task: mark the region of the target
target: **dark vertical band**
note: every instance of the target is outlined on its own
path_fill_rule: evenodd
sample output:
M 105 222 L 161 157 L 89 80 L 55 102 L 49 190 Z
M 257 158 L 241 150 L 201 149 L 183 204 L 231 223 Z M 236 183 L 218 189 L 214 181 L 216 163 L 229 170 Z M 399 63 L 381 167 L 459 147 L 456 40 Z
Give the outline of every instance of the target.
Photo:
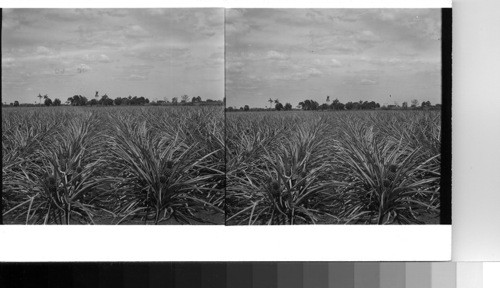
M 441 50 L 442 54 L 442 104 L 441 155 L 442 159 L 441 166 L 441 188 L 440 201 L 441 205 L 440 224 L 451 224 L 452 222 L 452 171 L 452 84 L 452 8 L 443 8 L 441 13 L 442 17 L 442 46 Z
M 0 201 L 0 225 L 3 224 L 3 211 L 4 213 L 3 206 L 3 201 Z M 1 46 L 2 33 L 3 27 L 0 27 L 0 55 L 4 55 L 2 53 L 2 48 L 1 50 L 2 44 Z M 0 23 L 4 24 L 3 23 L 3 10 L 4 9 L 0 8 Z M 0 87 L 0 99 L 2 99 L 1 90 L 2 92 L 1 86 Z M 2 184 L 2 189 L 0 192 L 0 196 L 2 196 L 3 190 L 3 186 Z M 3 69 L 0 69 L 0 77 L 2 76 L 1 73 L 2 73 L 1 70 Z M 4 103 L 1 100 L 0 101 L 0 102 Z

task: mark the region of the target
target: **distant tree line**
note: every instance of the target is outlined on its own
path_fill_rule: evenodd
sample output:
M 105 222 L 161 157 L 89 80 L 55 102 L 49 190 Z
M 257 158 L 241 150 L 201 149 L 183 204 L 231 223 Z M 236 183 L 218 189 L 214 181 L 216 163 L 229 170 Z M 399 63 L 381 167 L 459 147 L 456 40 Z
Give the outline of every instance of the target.
M 285 105 L 282 104 L 279 99 L 274 99 L 276 100 L 269 99 L 268 102 L 270 102 L 271 105 L 270 108 L 274 102 L 274 109 L 277 111 L 286 111 L 294 109 L 290 103 L 286 103 Z M 240 106 L 239 111 L 262 110 L 267 110 L 265 109 L 259 108 L 255 108 L 249 109 L 251 108 L 247 105 L 243 106 L 245 107 L 241 107 Z M 239 110 L 234 107 L 227 107 L 226 110 L 229 111 L 237 111 Z M 267 109 L 270 110 L 271 108 Z
M 32 104 L 18 103 L 20 102 L 16 100 L 8 105 L 12 106 L 17 107 L 17 106 L 42 106 L 42 98 L 43 100 L 43 105 L 48 106 L 60 106 L 61 104 L 61 100 L 57 98 L 56 97 L 53 101 L 46 93 L 43 97 L 41 94 L 38 94 L 37 98 L 39 98 L 39 100 L 38 104 L 35 103 L 34 105 Z M 5 103 L 3 103 L 3 106 L 9 106 Z
M 333 100 L 331 104 L 330 103 L 329 97 L 327 97 L 327 103 L 320 104 L 313 100 L 308 100 L 302 101 L 298 103 L 298 108 L 305 110 L 373 110 L 381 107 L 380 104 L 373 101 L 366 101 L 352 102 L 348 102 L 344 104 L 337 99 Z
M 433 106 L 430 101 L 424 101 L 419 106 L 419 101 L 415 99 L 411 101 L 411 106 L 408 105 L 408 102 L 403 102 L 401 106 L 396 102 L 392 105 L 384 105 L 382 106 L 378 103 L 374 101 L 363 101 L 342 103 L 337 99 L 330 101 L 330 96 L 327 96 L 326 103 L 320 104 L 316 100 L 309 99 L 299 102 L 296 108 L 302 110 L 308 111 L 323 110 L 334 110 L 338 111 L 345 110 L 372 110 L 379 109 L 383 110 L 394 109 L 440 109 L 441 105 L 437 104 Z M 227 107 L 226 111 L 263 111 L 267 110 L 282 111 L 293 110 L 291 103 L 282 104 L 279 99 L 270 99 L 266 101 L 270 103 L 269 108 L 251 108 L 247 105 L 243 106 L 238 109 L 235 107 Z M 272 108 L 274 103 L 274 109 Z
M 125 105 L 144 105 L 150 103 L 149 99 L 142 96 L 141 97 L 133 96 L 129 95 L 128 97 L 118 97 L 114 99 L 111 98 L 106 94 L 99 96 L 98 92 L 96 92 L 95 97 L 89 101 L 85 96 L 79 95 L 75 95 L 67 99 L 67 104 L 74 106 L 84 106 L 88 105 L 93 106 L 102 106 Z
M 112 99 L 105 94 L 99 99 L 91 99 L 90 101 L 84 96 L 80 95 L 76 95 L 68 98 L 67 103 L 72 106 L 87 106 L 85 105 L 94 106 L 102 106 L 125 105 L 144 105 L 150 103 L 149 99 L 143 97 L 131 96 L 122 98 L 118 96 L 116 99 Z
M 69 97 L 65 103 L 66 105 L 75 106 L 114 106 L 129 105 L 133 106 L 142 105 L 150 105 L 154 106 L 169 105 L 191 105 L 195 106 L 210 105 L 221 105 L 224 103 L 219 100 L 215 100 L 207 99 L 203 101 L 200 95 L 192 98 L 185 94 L 180 97 L 181 101 L 179 102 L 179 97 L 173 97 L 171 101 L 161 100 L 149 102 L 151 101 L 149 99 L 142 96 L 138 97 L 139 96 L 118 97 L 114 99 L 110 98 L 107 94 L 100 96 L 97 90 L 94 98 L 90 100 L 86 97 L 81 95 L 76 95 Z M 61 100 L 57 98 L 53 100 L 47 95 L 42 96 L 40 93 L 37 97 L 39 99 L 38 104 L 20 104 L 17 100 L 8 105 L 2 102 L 3 106 L 42 106 L 42 100 L 44 98 L 43 105 L 48 106 L 61 106 Z

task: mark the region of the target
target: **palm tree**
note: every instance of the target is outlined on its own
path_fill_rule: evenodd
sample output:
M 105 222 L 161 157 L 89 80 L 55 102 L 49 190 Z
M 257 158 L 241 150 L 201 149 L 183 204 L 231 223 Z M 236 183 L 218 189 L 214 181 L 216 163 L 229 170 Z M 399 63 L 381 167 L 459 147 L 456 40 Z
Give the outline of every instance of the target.
M 270 110 L 273 102 L 273 101 L 270 97 L 268 101 L 270 104 Z
M 327 96 L 326 101 L 328 104 L 330 101 L 330 96 Z
M 333 100 L 332 105 L 332 109 L 337 110 L 340 102 L 338 101 L 340 100 L 337 99 Z
M 275 99 L 274 101 L 275 105 L 275 109 L 277 105 L 280 104 L 279 99 Z
M 44 104 L 46 100 L 50 98 L 48 96 L 46 93 L 43 97 L 44 101 L 45 99 Z
M 41 100 L 42 96 L 39 92 L 39 95 L 37 96 L 39 99 L 39 103 L 41 106 Z

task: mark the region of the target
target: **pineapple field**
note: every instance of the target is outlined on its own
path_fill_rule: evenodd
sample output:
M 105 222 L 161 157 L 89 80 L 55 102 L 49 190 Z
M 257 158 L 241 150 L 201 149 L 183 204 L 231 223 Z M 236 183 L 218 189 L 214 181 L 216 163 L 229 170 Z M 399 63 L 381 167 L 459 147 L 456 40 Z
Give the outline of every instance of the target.
M 2 203 L 3 223 L 9 224 L 224 224 L 225 167 L 224 162 L 224 109 L 220 107 L 68 107 L 8 108 L 2 111 Z
M 2 212 L 4 224 L 215 224 L 238 225 L 352 224 L 440 224 L 441 112 L 416 110 L 312 112 L 308 111 L 224 113 L 222 107 L 160 107 L 81 107 L 5 108 L 2 112 Z
M 346 224 L 439 224 L 440 207 L 441 127 L 441 111 L 408 111 L 361 111 L 315 112 L 297 111 L 273 113 L 267 112 L 226 113 L 226 173 L 227 177 L 226 206 L 226 224 L 231 225 Z

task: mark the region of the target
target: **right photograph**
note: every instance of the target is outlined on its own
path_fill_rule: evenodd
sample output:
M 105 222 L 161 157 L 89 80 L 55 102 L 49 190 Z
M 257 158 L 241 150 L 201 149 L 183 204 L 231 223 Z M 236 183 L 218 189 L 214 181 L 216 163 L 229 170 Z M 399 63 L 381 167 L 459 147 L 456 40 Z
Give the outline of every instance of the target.
M 227 9 L 225 17 L 225 42 L 226 176 L 226 225 L 377 224 L 442 224 L 443 196 L 442 161 L 452 161 L 442 158 L 442 121 L 448 100 L 443 95 L 442 73 L 452 73 L 443 69 L 442 9 Z

